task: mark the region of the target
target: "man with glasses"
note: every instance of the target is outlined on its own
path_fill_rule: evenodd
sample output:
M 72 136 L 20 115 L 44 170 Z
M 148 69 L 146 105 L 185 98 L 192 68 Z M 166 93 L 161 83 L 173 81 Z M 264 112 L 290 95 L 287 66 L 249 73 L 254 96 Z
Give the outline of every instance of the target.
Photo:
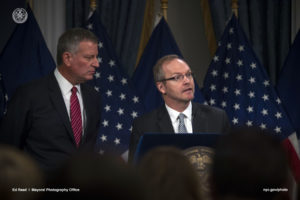
M 176 55 L 167 55 L 158 60 L 153 69 L 154 80 L 157 88 L 162 95 L 165 105 L 155 110 L 136 119 L 133 124 L 133 128 L 130 141 L 129 154 L 129 160 L 132 160 L 140 137 L 145 133 L 173 133 L 177 134 L 184 133 L 198 133 L 202 132 L 223 133 L 228 129 L 229 125 L 228 117 L 224 111 L 220 109 L 192 102 L 194 95 L 194 91 L 195 89 L 193 75 L 191 70 L 187 63 Z

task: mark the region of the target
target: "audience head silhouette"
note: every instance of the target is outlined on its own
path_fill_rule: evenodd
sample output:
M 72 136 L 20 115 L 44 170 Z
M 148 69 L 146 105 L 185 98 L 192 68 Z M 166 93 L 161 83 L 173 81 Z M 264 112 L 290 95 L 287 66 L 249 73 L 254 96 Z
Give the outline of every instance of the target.
M 41 171 L 33 160 L 28 156 L 24 153 L 17 149 L 10 146 L 1 145 L 0 148 L 0 192 L 1 200 L 12 200 L 16 199 L 29 200 L 34 200 L 39 198 L 40 194 L 28 191 L 32 188 L 39 188 L 43 187 L 44 181 L 43 176 Z
M 139 179 L 135 171 L 120 158 L 101 155 L 97 153 L 79 153 L 68 161 L 61 169 L 57 171 L 56 176 L 49 182 L 49 187 L 64 188 L 73 188 L 76 190 L 63 193 L 51 193 L 47 194 L 47 198 L 50 199 L 59 198 L 76 200 L 87 199 L 125 200 L 126 199 L 135 200 L 143 200 L 144 191 L 143 190 L 143 185 Z
M 279 140 L 275 138 L 269 133 L 260 129 L 240 128 L 232 129 L 229 134 L 221 136 L 216 148 L 212 170 L 212 187 L 214 199 L 265 199 L 273 199 L 279 195 L 284 199 L 284 196 L 289 194 L 286 192 L 274 192 L 266 191 L 269 189 L 286 188 L 288 180 L 288 165 L 286 156 Z
M 147 200 L 201 200 L 200 191 L 200 186 L 198 176 L 196 170 L 185 155 L 178 149 L 174 147 L 158 147 L 149 151 L 141 160 L 138 164 L 138 168 L 140 173 L 142 177 L 145 181 L 147 188 Z

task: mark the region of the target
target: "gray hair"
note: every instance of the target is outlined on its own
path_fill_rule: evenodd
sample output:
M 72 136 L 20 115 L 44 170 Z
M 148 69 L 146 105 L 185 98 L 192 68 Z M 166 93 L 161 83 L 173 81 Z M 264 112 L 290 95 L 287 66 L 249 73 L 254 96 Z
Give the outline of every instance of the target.
M 165 77 L 165 76 L 164 72 L 162 68 L 163 64 L 167 63 L 175 59 L 181 59 L 178 55 L 174 54 L 169 54 L 171 55 L 167 55 L 162 57 L 158 60 L 153 68 L 153 73 L 154 81 L 157 82 L 158 82 L 164 79 Z
M 90 41 L 94 43 L 98 43 L 98 39 L 96 35 L 94 35 L 91 31 L 81 28 L 74 28 L 68 30 L 59 37 L 57 48 L 57 64 L 60 65 L 63 63 L 62 58 L 63 53 L 66 52 L 76 53 L 79 43 L 83 41 Z

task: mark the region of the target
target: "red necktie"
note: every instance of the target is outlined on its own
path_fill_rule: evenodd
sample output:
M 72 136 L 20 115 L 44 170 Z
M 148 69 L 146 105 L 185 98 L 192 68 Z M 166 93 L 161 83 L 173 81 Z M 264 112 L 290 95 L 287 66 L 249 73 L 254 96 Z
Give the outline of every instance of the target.
M 82 133 L 82 121 L 80 107 L 79 101 L 76 92 L 77 94 L 77 88 L 74 86 L 71 90 L 72 92 L 70 100 L 70 111 L 71 125 L 73 130 L 75 141 L 78 148 L 80 141 Z

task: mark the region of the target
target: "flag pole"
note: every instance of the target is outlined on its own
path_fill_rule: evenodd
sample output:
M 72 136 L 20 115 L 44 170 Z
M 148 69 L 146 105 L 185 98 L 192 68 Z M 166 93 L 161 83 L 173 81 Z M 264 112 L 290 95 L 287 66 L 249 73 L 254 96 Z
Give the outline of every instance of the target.
M 168 0 L 161 0 L 161 7 L 162 13 L 166 21 L 167 21 L 167 14 L 168 4 Z
M 231 3 L 232 12 L 234 13 L 237 18 L 238 18 L 238 0 L 232 0 Z
M 207 39 L 210 52 L 210 55 L 213 56 L 214 56 L 215 53 L 217 48 L 217 44 L 215 36 L 215 34 L 213 26 L 212 18 L 210 10 L 209 0 L 201 0 L 201 6 L 204 23 L 205 30 L 205 34 Z
M 97 6 L 97 4 L 96 0 L 90 0 L 90 7 L 92 12 L 96 10 Z
M 32 10 L 33 10 L 33 0 L 27 0 L 27 2 Z
M 146 2 L 146 6 L 144 16 L 143 26 L 141 36 L 138 53 L 136 60 L 136 63 L 135 68 L 136 68 L 143 53 L 144 49 L 145 48 L 150 37 L 153 29 L 154 23 L 154 1 L 156 0 L 147 0 Z

